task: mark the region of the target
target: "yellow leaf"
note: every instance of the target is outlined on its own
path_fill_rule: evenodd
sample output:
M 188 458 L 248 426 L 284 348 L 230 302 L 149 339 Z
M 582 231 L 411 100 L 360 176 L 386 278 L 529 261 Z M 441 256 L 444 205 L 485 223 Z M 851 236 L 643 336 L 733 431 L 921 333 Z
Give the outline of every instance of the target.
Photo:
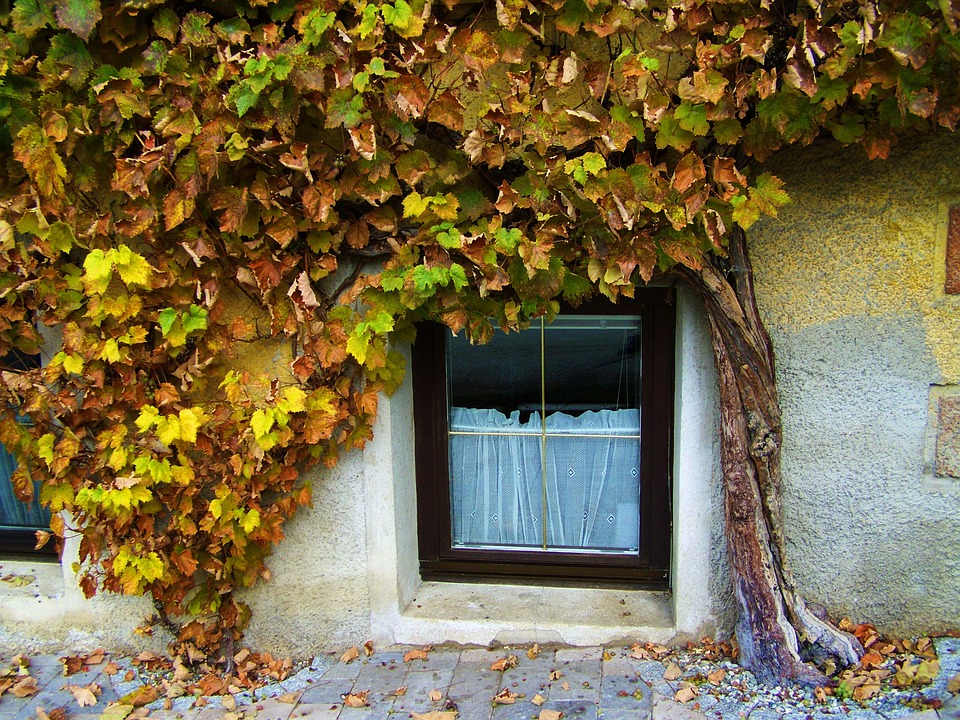
M 197 431 L 201 423 L 201 417 L 195 410 L 187 408 L 180 411 L 179 415 L 180 433 L 180 439 L 185 442 L 192 443 L 196 443 L 197 437 Z

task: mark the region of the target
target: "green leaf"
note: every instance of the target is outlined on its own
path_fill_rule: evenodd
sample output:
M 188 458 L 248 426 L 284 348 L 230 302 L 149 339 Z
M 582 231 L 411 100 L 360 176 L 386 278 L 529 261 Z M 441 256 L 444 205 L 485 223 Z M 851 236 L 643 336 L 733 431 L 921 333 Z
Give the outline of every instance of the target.
M 161 328 L 162 334 L 165 337 L 170 331 L 174 323 L 178 318 L 178 312 L 173 308 L 166 308 L 158 314 L 158 322 Z
M 364 39 L 375 30 L 378 17 L 378 8 L 373 3 L 364 5 L 362 15 L 361 21 L 357 28 L 358 33 L 361 39 Z
M 704 136 L 709 132 L 710 126 L 706 116 L 706 104 L 693 104 L 686 100 L 678 106 L 675 112 L 675 117 L 681 127 L 697 136 Z
M 243 115 L 256 105 L 259 99 L 259 93 L 254 90 L 246 83 L 236 86 L 237 90 L 233 93 L 230 96 L 239 117 L 243 117 Z M 237 158 L 232 157 L 230 158 L 236 160 L 243 156 L 242 152 Z
M 606 168 L 606 161 L 604 157 L 598 153 L 593 152 L 589 152 L 582 156 L 583 167 L 589 175 L 596 175 Z
M 29 39 L 42 29 L 53 24 L 55 20 L 50 3 L 46 0 L 16 0 L 11 14 L 14 30 Z
M 927 47 L 930 41 L 932 25 L 928 19 L 909 12 L 904 12 L 892 16 L 884 22 L 882 31 L 877 41 L 877 46 L 888 49 L 898 62 L 904 65 L 909 65 L 916 69 L 921 68 L 926 61 L 928 54 Z
M 395 28 L 402 33 L 410 28 L 413 17 L 413 12 L 411 6 L 404 0 L 396 0 L 395 4 L 391 5 L 386 3 L 381 6 L 381 10 L 385 23 Z
M 864 135 L 866 130 L 863 121 L 863 117 L 854 113 L 843 113 L 839 122 L 833 122 L 828 125 L 834 138 L 839 142 L 846 144 L 851 144 L 857 142 Z
M 84 40 L 88 40 L 93 29 L 102 16 L 99 0 L 57 0 L 55 4 L 57 22 L 60 27 L 71 31 Z
M 678 120 L 669 115 L 665 115 L 661 120 L 657 131 L 656 144 L 657 148 L 662 149 L 670 147 L 682 152 L 687 150 L 691 145 L 694 139 L 694 135 L 689 131 L 680 127 Z
M 27 171 L 40 193 L 47 197 L 63 194 L 64 187 L 63 181 L 66 176 L 66 168 L 54 144 L 42 129 L 35 125 L 27 125 L 20 130 L 14 143 L 14 155 Z
M 192 303 L 187 312 L 183 315 L 182 320 L 184 331 L 188 333 L 207 329 L 208 325 L 208 311 L 201 307 Z
M 714 136 L 719 144 L 735 144 L 743 134 L 743 129 L 739 121 L 735 118 L 728 118 L 715 122 L 713 127 L 714 131 Z
M 76 237 L 70 225 L 61 221 L 57 221 L 51 225 L 46 238 L 52 249 L 60 253 L 66 253 L 70 251 L 77 241 Z
M 361 365 L 365 362 L 370 342 L 369 334 L 363 333 L 359 335 L 355 334 L 351 334 L 347 340 L 346 347 L 347 352 L 355 358 Z
M 83 266 L 84 272 L 82 279 L 85 291 L 89 295 L 102 294 L 106 291 L 112 277 L 113 267 L 112 260 L 101 249 L 95 249 L 86 256 Z

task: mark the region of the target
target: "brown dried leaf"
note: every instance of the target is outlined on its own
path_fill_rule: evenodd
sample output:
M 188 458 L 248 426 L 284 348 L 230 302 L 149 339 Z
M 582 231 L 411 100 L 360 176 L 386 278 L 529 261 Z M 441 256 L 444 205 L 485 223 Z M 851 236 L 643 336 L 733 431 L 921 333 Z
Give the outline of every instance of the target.
M 670 663 L 667 667 L 663 675 L 663 679 L 669 681 L 673 681 L 678 679 L 683 675 L 682 671 L 679 666 L 674 663 Z
M 59 658 L 60 661 L 63 667 L 63 676 L 69 676 L 81 671 L 83 669 L 84 661 L 84 656 L 65 656 Z
M 544 702 L 546 702 L 546 698 L 545 698 L 538 693 L 531 699 L 532 704 L 539 706 L 543 705 Z
M 724 679 L 726 675 L 726 670 L 722 668 L 712 672 L 707 675 L 708 682 L 712 684 L 717 685 L 721 683 Z
M 492 701 L 494 705 L 503 704 L 514 704 L 518 695 L 507 688 L 503 688 L 493 699 Z
M 674 696 L 674 700 L 681 703 L 687 703 L 697 697 L 697 691 L 692 687 L 685 687 L 677 691 Z
M 554 681 L 558 679 L 563 676 L 562 671 L 558 670 L 552 670 L 549 675 L 549 680 Z
M 406 686 L 400 686 L 390 694 L 396 697 L 405 695 L 407 688 Z
M 354 693 L 352 693 L 341 696 L 345 705 L 352 707 L 363 707 L 369 705 L 367 698 L 369 690 L 365 690 Z
M 249 657 L 250 653 L 249 648 L 243 648 L 234 655 L 234 660 L 236 665 L 242 665 L 245 660 Z
M 563 712 L 549 709 L 542 709 L 538 716 L 538 720 L 559 720 L 564 714 Z
M 105 649 L 100 648 L 85 656 L 84 661 L 86 665 L 97 665 L 101 663 L 105 660 Z
M 92 684 L 88 686 L 68 686 L 68 690 L 72 693 L 80 707 L 88 707 L 97 704 L 97 695 L 100 690 L 100 685 Z
M 541 651 L 539 644 L 535 643 L 532 647 L 527 650 L 526 654 L 529 659 L 534 660 L 538 657 Z
M 40 691 L 37 685 L 36 678 L 28 676 L 15 683 L 11 691 L 17 698 L 21 698 L 33 695 Z
M 116 675 L 120 668 L 120 666 L 116 662 L 111 661 L 105 665 L 103 672 L 107 675 L 110 676 Z
M 357 646 L 353 646 L 344 652 L 340 659 L 342 663 L 348 664 L 354 660 L 359 659 L 359 650 Z
M 568 682 L 565 681 L 561 683 L 561 688 L 565 691 L 569 692 L 570 688 L 570 686 Z
M 288 704 L 295 704 L 299 699 L 301 693 L 295 692 L 289 692 L 276 697 L 276 700 L 281 703 Z
M 604 650 L 602 657 L 603 661 L 608 661 L 612 660 L 616 657 L 614 653 L 613 653 L 608 650 Z
M 516 667 L 519 661 L 516 655 L 511 654 L 492 663 L 490 669 L 496 671 L 504 671 Z
M 223 696 L 222 700 L 222 704 L 224 708 L 228 711 L 235 711 L 237 707 L 235 698 L 231 695 L 228 694 Z
M 420 649 L 409 650 L 403 657 L 403 662 L 409 662 L 413 660 L 428 660 L 428 652 L 424 650 Z
M 374 646 L 372 640 L 369 640 L 364 643 L 364 652 L 367 657 L 371 657 L 374 653 Z
M 455 710 L 439 711 L 436 710 L 425 713 L 412 712 L 411 717 L 415 720 L 455 720 L 458 714 Z
M 826 690 L 822 687 L 817 686 L 814 691 L 815 696 L 815 700 L 817 704 L 825 704 L 827 700 L 827 695 Z
M 124 696 L 121 700 L 121 704 L 128 704 L 137 707 L 142 707 L 160 698 L 160 693 L 159 689 L 153 686 L 144 686 Z
M 433 689 L 428 693 L 428 697 L 430 701 L 434 702 L 438 702 L 442 699 L 443 695 L 438 689 Z

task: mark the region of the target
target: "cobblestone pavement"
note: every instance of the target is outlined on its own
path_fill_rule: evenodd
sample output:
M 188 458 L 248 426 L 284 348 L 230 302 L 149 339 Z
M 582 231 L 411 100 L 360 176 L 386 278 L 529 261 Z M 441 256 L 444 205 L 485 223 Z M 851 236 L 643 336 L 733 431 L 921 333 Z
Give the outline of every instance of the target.
M 705 693 L 695 702 L 680 704 L 671 699 L 679 685 L 663 680 L 664 665 L 657 661 L 636 660 L 615 649 L 604 658 L 604 647 L 544 649 L 534 660 L 524 650 L 447 647 L 434 648 L 424 660 L 403 661 L 408 647 L 391 647 L 345 665 L 332 656 L 320 656 L 285 681 L 235 696 L 236 708 L 228 711 L 216 696 L 199 701 L 206 704 L 197 708 L 196 698 L 175 698 L 167 710 L 160 700 L 149 706 L 149 717 L 168 720 L 406 720 L 411 714 L 456 709 L 458 720 L 533 720 L 544 710 L 560 711 L 565 719 L 712 720 L 829 720 L 888 720 L 909 715 L 912 720 L 960 720 L 960 699 L 946 693 L 946 678 L 960 670 L 960 640 L 949 640 L 938 647 L 942 668 L 940 678 L 924 694 L 946 700 L 941 709 L 915 713 L 900 704 L 896 709 L 863 709 L 855 704 L 826 707 L 789 708 L 749 701 L 719 700 Z M 31 656 L 30 673 L 37 679 L 38 694 L 20 699 L 7 692 L 0 699 L 0 720 L 29 720 L 38 716 L 38 705 L 48 713 L 62 706 L 68 717 L 83 720 L 101 716 L 109 705 L 144 684 L 128 659 L 114 658 L 124 670 L 108 677 L 100 665 L 65 678 L 57 655 Z M 68 686 L 82 686 L 97 682 L 103 689 L 96 705 L 80 708 Z M 501 672 L 490 668 L 495 660 L 516 654 L 518 665 Z M 344 696 L 366 692 L 366 707 L 345 706 Z M 512 704 L 493 704 L 493 698 L 505 690 L 517 696 Z M 0 656 L 4 667 L 12 654 Z

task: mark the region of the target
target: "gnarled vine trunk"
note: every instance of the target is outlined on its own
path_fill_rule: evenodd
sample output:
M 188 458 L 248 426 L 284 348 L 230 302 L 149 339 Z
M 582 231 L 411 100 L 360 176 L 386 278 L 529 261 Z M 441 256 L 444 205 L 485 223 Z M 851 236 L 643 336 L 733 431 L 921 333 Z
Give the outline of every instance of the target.
M 763 682 L 774 683 L 785 681 L 822 685 L 824 677 L 799 657 L 801 640 L 849 663 L 857 663 L 863 651 L 857 639 L 813 615 L 799 594 L 785 554 L 781 496 L 781 413 L 777 396 L 773 348 L 756 306 L 751 268 L 744 233 L 738 229 L 731 233 L 728 259 L 712 256 L 699 272 L 685 268 L 678 271 L 699 295 L 708 313 L 719 384 L 721 427 L 721 452 L 726 542 L 739 615 L 736 631 L 743 663 Z

